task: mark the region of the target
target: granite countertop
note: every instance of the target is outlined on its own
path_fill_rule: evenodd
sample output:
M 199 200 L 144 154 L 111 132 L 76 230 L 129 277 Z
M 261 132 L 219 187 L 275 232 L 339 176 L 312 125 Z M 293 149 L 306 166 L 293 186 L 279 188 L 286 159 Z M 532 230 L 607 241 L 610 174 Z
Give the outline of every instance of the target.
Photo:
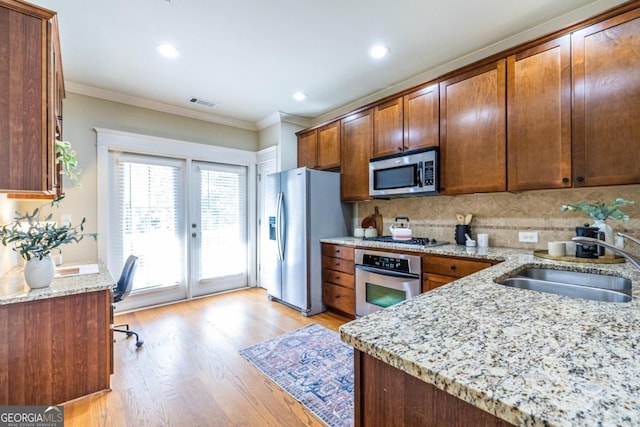
M 99 272 L 97 273 L 55 278 L 53 282 L 49 287 L 41 289 L 30 289 L 24 280 L 22 268 L 17 268 L 10 271 L 0 278 L 0 305 L 25 302 L 89 292 L 111 289 L 115 286 L 115 281 L 107 270 L 105 266 L 99 264 Z M 63 267 L 69 267 L 67 264 Z
M 528 251 L 489 247 L 484 254 L 468 253 L 463 246 L 447 245 L 438 247 L 414 250 L 418 252 L 499 260 L 503 262 L 397 305 L 343 325 L 340 329 L 341 340 L 358 349 L 515 425 L 530 426 L 640 425 L 640 297 L 640 272 L 629 264 L 566 263 L 537 258 Z M 627 277 L 633 281 L 633 300 L 628 303 L 608 303 L 578 299 L 502 286 L 494 282 L 526 266 L 536 266 L 567 269 Z M 371 246 L 359 239 L 322 239 L 329 243 Z

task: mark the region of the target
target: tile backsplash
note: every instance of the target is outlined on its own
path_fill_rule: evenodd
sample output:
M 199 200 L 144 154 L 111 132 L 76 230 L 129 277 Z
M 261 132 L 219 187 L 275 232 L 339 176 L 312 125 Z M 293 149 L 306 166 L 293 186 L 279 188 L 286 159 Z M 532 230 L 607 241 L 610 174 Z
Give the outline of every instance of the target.
M 574 204 L 584 200 L 591 202 L 601 200 L 608 204 L 617 198 L 636 201 L 634 205 L 625 206 L 620 209 L 630 217 L 629 221 L 606 221 L 617 231 L 623 231 L 640 239 L 640 185 L 627 185 L 625 186 L 595 187 L 579 189 L 536 190 L 517 193 L 496 193 L 450 196 L 432 196 L 362 202 L 357 204 L 357 216 L 356 223 L 360 224 L 365 217 L 374 213 L 374 207 L 378 206 L 383 218 L 384 234 L 390 234 L 389 227 L 397 216 L 409 216 L 413 236 L 428 237 L 451 242 L 455 242 L 454 230 L 457 223 L 456 214 L 474 214 L 471 222 L 472 238 L 479 233 L 488 233 L 490 246 L 532 249 L 546 249 L 549 241 L 570 240 L 575 234 L 575 227 L 594 222 L 583 212 L 561 212 L 560 207 L 564 204 Z M 518 231 L 538 231 L 538 243 L 523 243 L 518 241 Z M 625 247 L 640 255 L 640 247 L 628 241 Z

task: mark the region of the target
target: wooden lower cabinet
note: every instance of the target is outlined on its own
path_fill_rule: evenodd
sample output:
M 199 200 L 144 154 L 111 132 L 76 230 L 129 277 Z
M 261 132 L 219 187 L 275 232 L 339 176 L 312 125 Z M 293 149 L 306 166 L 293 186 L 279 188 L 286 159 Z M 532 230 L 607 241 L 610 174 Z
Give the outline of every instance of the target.
M 427 292 L 449 283 L 456 280 L 456 277 L 440 275 L 436 274 L 424 273 L 423 276 L 422 288 L 422 292 Z
M 13 405 L 57 405 L 93 393 L 109 389 L 112 370 L 112 333 L 110 328 L 112 293 L 110 289 L 12 304 L 0 305 L 0 406 Z
M 355 289 L 354 248 L 346 246 L 322 243 L 322 252 L 323 302 L 330 310 L 334 310 L 355 319 Z
M 511 424 L 501 419 L 441 390 L 434 386 L 409 375 L 371 356 L 356 350 L 354 354 L 355 427 L 413 427 L 471 426 L 478 427 L 497 427 L 510 426 Z
M 445 256 L 441 256 L 425 254 L 422 261 L 423 280 L 422 287 L 422 292 L 426 292 L 489 267 L 496 263 L 491 261 L 483 261 Z

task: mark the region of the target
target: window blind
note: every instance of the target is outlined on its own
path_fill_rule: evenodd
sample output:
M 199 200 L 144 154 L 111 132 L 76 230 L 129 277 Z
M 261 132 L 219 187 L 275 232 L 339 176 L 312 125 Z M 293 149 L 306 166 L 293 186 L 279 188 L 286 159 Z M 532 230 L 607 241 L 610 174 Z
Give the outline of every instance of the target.
M 198 167 L 198 175 L 201 237 L 200 260 L 201 273 L 200 278 L 201 282 L 224 278 L 228 280 L 237 279 L 242 285 L 246 285 L 247 275 L 247 193 L 246 168 L 225 165 L 207 164 Z
M 139 257 L 139 263 L 134 279 L 133 290 L 178 284 L 183 280 L 185 264 L 184 235 L 184 218 L 185 204 L 183 194 L 184 182 L 184 161 L 148 156 L 114 153 L 114 171 L 115 185 L 111 186 L 114 192 L 113 197 L 110 232 L 111 257 L 110 266 L 114 272 L 123 265 L 130 253 Z

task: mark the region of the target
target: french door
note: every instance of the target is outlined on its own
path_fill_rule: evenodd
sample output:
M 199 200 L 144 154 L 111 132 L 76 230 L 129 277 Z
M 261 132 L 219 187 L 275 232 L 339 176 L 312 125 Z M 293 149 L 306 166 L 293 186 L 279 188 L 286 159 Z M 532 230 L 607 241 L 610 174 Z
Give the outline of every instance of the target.
M 131 294 L 119 305 L 119 309 L 129 309 L 168 302 L 241 287 L 248 286 L 247 209 L 247 183 L 245 167 L 118 152 L 110 152 L 110 175 L 113 183 L 110 187 L 109 238 L 109 267 L 112 272 L 119 271 L 130 253 L 140 257 Z
M 191 257 L 191 293 L 195 296 L 248 286 L 248 272 L 247 202 L 246 198 L 247 190 L 246 167 L 199 162 L 193 161 L 192 166 L 192 221 L 190 225 Z

